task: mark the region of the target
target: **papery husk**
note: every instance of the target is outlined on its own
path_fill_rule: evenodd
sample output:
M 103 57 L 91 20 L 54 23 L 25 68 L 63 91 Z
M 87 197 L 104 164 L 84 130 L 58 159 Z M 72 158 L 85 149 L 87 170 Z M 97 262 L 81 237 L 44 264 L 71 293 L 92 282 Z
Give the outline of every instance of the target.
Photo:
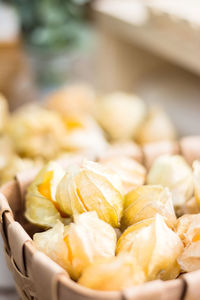
M 175 208 L 179 207 L 192 197 L 194 188 L 193 183 L 192 171 L 190 167 L 186 162 L 182 156 L 176 155 L 162 155 L 155 160 L 147 176 L 147 184 L 159 184 L 165 187 L 168 187 L 172 193 L 173 199 L 173 203 Z
M 122 222 L 123 227 L 125 228 L 133 224 L 149 218 L 153 217 L 158 213 L 163 216 L 168 226 L 172 227 L 175 225 L 176 219 L 175 213 L 173 207 L 172 196 L 168 188 L 163 187 L 158 185 L 143 185 L 130 192 L 125 196 L 123 217 Z
M 62 144 L 63 139 L 66 134 L 66 129 L 60 117 L 54 112 L 49 111 L 37 105 L 32 104 L 23 107 L 19 109 L 13 113 L 7 126 L 7 131 L 12 139 L 15 146 L 16 150 L 20 155 L 30 157 L 30 158 L 41 157 L 45 159 L 51 159 L 55 157 L 60 151 Z
M 25 215 L 28 220 L 32 223 L 42 226 L 47 227 L 53 227 L 56 223 L 57 219 L 58 220 L 65 222 L 65 221 L 61 216 L 58 203 L 56 201 L 55 197 L 57 186 L 60 181 L 64 175 L 64 170 L 60 166 L 60 165 L 54 162 L 50 162 L 46 165 L 42 169 L 28 188 L 26 195 L 26 206 Z
M 145 276 L 144 273 L 133 256 L 129 255 L 125 254 L 122 254 L 115 257 L 105 259 L 98 262 L 86 268 L 78 282 L 80 284 L 89 288 L 97 290 L 108 291 L 113 291 L 122 290 L 134 286 L 142 284 L 145 280 Z
M 11 139 L 6 135 L 2 135 L 0 138 L 0 171 L 2 171 L 7 165 L 11 159 L 15 154 L 13 145 Z
M 180 268 L 177 262 L 177 257 L 181 254 L 183 250 L 183 246 L 182 242 L 176 233 L 171 230 L 166 224 L 163 217 L 158 214 L 155 217 L 139 222 L 129 227 L 122 235 L 119 240 L 117 244 L 117 254 L 125 252 L 133 256 L 141 267 L 145 274 L 145 281 L 158 279 L 167 280 L 176 278 L 180 272 Z
M 62 143 L 62 148 L 67 151 L 74 152 L 83 152 L 88 153 L 88 152 L 92 153 L 97 156 L 104 152 L 107 149 L 108 145 L 102 130 L 95 121 L 91 117 L 87 116 L 76 116 L 64 119 L 64 123 L 66 127 L 67 133 L 63 138 Z
M 197 160 L 193 162 L 193 171 L 194 187 L 194 194 L 196 202 L 199 208 L 200 208 L 200 161 L 197 161 Z
M 38 249 L 39 250 L 43 252 L 53 260 L 61 266 L 68 271 L 71 270 L 71 265 L 69 259 L 69 253 L 68 248 L 64 240 L 65 227 L 64 226 L 61 222 L 57 220 L 55 223 L 54 227 L 44 232 L 34 234 L 33 239 L 35 245 Z
M 94 109 L 95 101 L 95 94 L 93 89 L 89 86 L 85 84 L 74 84 L 67 87 L 65 87 L 59 90 L 52 93 L 48 96 L 46 101 L 47 105 L 48 108 L 59 113 L 60 114 L 65 117 L 70 117 L 70 116 L 86 114 L 93 113 Z
M 135 142 L 131 141 L 126 141 L 122 142 L 116 142 L 108 145 L 107 149 L 103 152 L 99 158 L 100 159 L 107 159 L 115 157 L 124 156 L 134 159 L 140 163 L 144 162 L 143 161 L 143 154 L 141 148 Z
M 179 236 L 182 240 L 185 246 L 199 239 L 200 241 L 200 213 L 198 214 L 186 214 L 181 217 L 177 220 L 176 229 L 176 231 Z
M 117 173 L 120 177 L 124 188 L 125 193 L 127 193 L 132 190 L 144 184 L 146 175 L 146 171 L 144 167 L 136 161 L 128 157 L 122 156 L 117 157 L 116 155 L 116 157 L 105 159 L 101 159 L 99 162 L 110 169 Z
M 5 128 L 5 126 L 8 120 L 9 114 L 8 108 L 8 104 L 7 101 L 1 93 L 0 94 L 0 133 L 3 133 Z
M 180 217 L 184 215 L 185 214 L 196 214 L 200 213 L 200 208 L 197 203 L 195 197 L 193 197 L 190 199 L 181 206 L 180 207 L 176 209 L 176 213 L 177 217 Z
M 182 240 L 185 246 L 183 253 L 182 253 L 178 259 L 178 262 L 183 272 L 189 272 L 194 271 L 200 268 L 200 213 L 198 214 L 188 214 L 184 215 L 178 219 L 176 227 L 176 231 L 179 236 Z
M 190 272 L 195 271 L 200 269 L 200 239 L 199 241 L 193 242 L 187 246 L 185 248 L 182 254 L 178 259 L 178 262 L 183 272 Z
M 176 132 L 174 127 L 170 120 L 163 110 L 158 108 L 155 108 L 150 111 L 148 116 L 147 118 L 138 131 L 137 140 L 140 144 L 142 144 L 154 142 L 164 140 L 175 140 L 176 136 Z
M 45 232 L 35 234 L 33 239 L 38 249 L 44 252 L 55 261 L 68 271 L 71 277 L 76 280 L 80 277 L 85 268 L 94 263 L 98 260 L 104 258 L 110 258 L 114 256 L 116 244 L 116 235 L 114 229 L 108 224 L 98 218 L 96 212 L 91 212 L 87 213 L 84 213 L 74 218 L 74 222 L 67 226 L 64 226 L 61 222 L 57 221 L 56 225 L 51 229 Z
M 138 129 L 145 117 L 146 112 L 146 108 L 144 102 L 137 96 L 120 92 L 116 92 L 106 96 L 98 101 L 96 114 L 98 120 L 111 139 L 116 140 L 127 140 L 135 137 Z
M 151 169 L 150 168 L 155 160 L 156 159 L 160 156 L 166 154 L 170 155 L 174 155 L 179 154 L 179 146 L 177 141 L 165 140 L 160 140 L 162 141 L 158 141 L 144 144 L 142 148 L 144 155 L 144 164 L 147 169 Z
M 7 162 L 5 166 L 1 169 L 0 178 L 0 183 L 3 184 L 13 179 L 17 174 L 21 172 L 30 170 L 34 168 L 41 168 L 43 163 L 42 160 L 34 160 L 26 158 L 20 158 L 18 155 L 14 154 L 13 154 Z
M 123 188 L 119 175 L 97 163 L 89 161 L 84 161 L 83 166 L 79 167 L 70 168 L 59 184 L 57 190 L 56 199 L 62 211 L 69 215 L 74 215 L 89 211 L 96 211 L 99 217 L 110 224 L 114 227 L 119 227 L 122 214 L 124 196 L 123 198 Z
M 117 239 L 115 231 L 109 224 L 99 219 L 96 212 L 92 212 L 84 213 L 80 215 L 74 216 L 74 223 L 71 223 L 65 235 L 65 241 L 67 244 L 71 254 L 71 263 L 73 271 L 71 275 L 74 279 L 78 279 L 86 267 L 94 263 L 98 260 L 102 258 L 109 258 L 115 256 L 115 250 Z

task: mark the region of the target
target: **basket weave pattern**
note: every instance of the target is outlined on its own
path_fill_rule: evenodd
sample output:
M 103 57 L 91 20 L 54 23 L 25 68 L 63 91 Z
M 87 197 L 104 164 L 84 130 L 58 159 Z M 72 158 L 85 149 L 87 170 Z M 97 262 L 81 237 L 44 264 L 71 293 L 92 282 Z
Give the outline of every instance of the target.
M 101 292 L 90 290 L 77 284 L 70 279 L 66 271 L 59 266 L 43 253 L 36 249 L 30 236 L 32 230 L 31 225 L 26 222 L 23 217 L 25 192 L 27 187 L 34 178 L 36 170 L 31 172 L 18 174 L 14 180 L 6 184 L 1 188 L 0 199 L 0 229 L 4 241 L 5 253 L 7 264 L 14 277 L 18 294 L 22 300 L 116 300 L 187 300 L 200 300 L 200 270 L 183 275 L 178 279 L 164 282 L 159 280 L 147 283 L 141 286 L 135 287 L 119 292 Z M 193 143 L 192 156 L 198 156 L 200 152 L 200 143 Z M 147 152 L 144 151 L 146 160 L 150 161 Z M 185 146 L 181 154 L 187 153 Z

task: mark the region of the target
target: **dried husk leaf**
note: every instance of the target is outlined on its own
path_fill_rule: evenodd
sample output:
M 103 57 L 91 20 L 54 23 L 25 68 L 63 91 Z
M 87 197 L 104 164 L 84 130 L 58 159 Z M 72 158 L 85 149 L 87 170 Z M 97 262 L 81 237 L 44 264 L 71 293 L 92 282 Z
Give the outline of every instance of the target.
M 82 114 L 85 114 L 92 113 L 94 109 L 95 101 L 95 94 L 92 88 L 91 87 L 84 84 L 74 84 L 59 90 L 51 94 L 47 99 L 47 106 L 48 108 L 57 112 L 63 116 L 66 117 Z
M 89 211 L 96 211 L 99 217 L 110 224 L 114 227 L 119 227 L 122 214 L 123 204 L 123 199 L 124 201 L 122 184 L 119 176 L 115 173 L 97 163 L 85 160 L 82 167 L 69 169 L 68 171 L 59 184 L 57 190 L 56 199 L 62 211 L 69 215 L 74 215 Z
M 91 264 L 100 259 L 105 257 L 109 258 L 115 256 L 115 251 L 117 239 L 115 231 L 110 225 L 103 221 L 98 218 L 97 213 L 93 211 L 93 212 L 84 213 L 80 215 L 74 216 L 74 222 L 76 223 L 71 223 L 67 232 L 65 236 L 65 241 L 70 249 L 71 255 L 71 261 L 73 272 L 72 277 L 76 279 L 79 278 L 84 269 Z
M 176 218 L 173 206 L 172 197 L 171 193 L 168 189 L 158 185 L 143 185 L 130 192 L 125 196 L 123 217 L 122 220 L 122 224 L 125 228 L 133 224 L 141 221 L 148 218 L 154 217 L 156 213 L 158 213 L 163 216 L 168 226 L 173 227 L 175 224 Z
M 26 196 L 26 208 L 25 215 L 28 220 L 32 223 L 46 227 L 51 227 L 55 225 L 57 220 L 64 221 L 61 216 L 58 203 L 56 201 L 55 197 L 57 186 L 60 181 L 64 175 L 64 170 L 60 166 L 60 165 L 54 162 L 49 162 L 46 166 L 42 168 L 42 169 L 28 188 Z
M 197 160 L 193 162 L 193 171 L 194 187 L 194 194 L 196 202 L 199 208 L 200 208 L 200 161 L 197 161 Z
M 176 227 L 176 231 L 179 236 L 182 240 L 185 246 L 183 253 L 182 253 L 178 259 L 178 262 L 183 272 L 189 272 L 194 271 L 198 269 L 200 269 L 200 214 L 186 214 L 179 218 Z
M 145 281 L 145 277 L 144 273 L 133 256 L 125 254 L 121 254 L 116 257 L 108 258 L 100 261 L 92 265 L 85 269 L 78 283 L 89 288 L 97 290 L 111 291 L 120 290 L 141 284 Z
M 154 142 L 164 140 L 174 140 L 176 137 L 176 133 L 175 129 L 170 120 L 163 110 L 158 108 L 155 108 L 150 111 L 148 116 L 146 120 L 140 128 L 138 132 L 138 134 L 137 138 L 138 142 L 142 144 Z
M 88 212 L 75 217 L 74 222 L 67 226 L 64 226 L 61 222 L 57 221 L 56 225 L 51 229 L 42 233 L 38 233 L 34 235 L 34 241 L 38 249 L 44 252 L 55 261 L 68 271 L 71 277 L 77 280 L 86 267 L 94 263 L 100 259 L 113 257 L 115 253 L 116 241 L 117 240 L 115 231 L 111 226 L 98 218 L 96 212 Z
M 108 145 L 108 146 L 105 152 L 103 152 L 99 158 L 100 159 L 107 159 L 115 157 L 124 156 L 134 159 L 140 163 L 142 163 L 143 159 L 143 154 L 141 148 L 135 142 L 131 141 L 125 141 L 123 142 L 116 142 Z
M 0 133 L 3 133 L 5 128 L 6 123 L 8 120 L 9 115 L 8 108 L 8 104 L 6 100 L 2 94 L 0 92 Z
M 55 223 L 54 227 L 44 232 L 34 234 L 33 239 L 34 242 L 37 248 L 48 256 L 62 267 L 68 271 L 71 270 L 71 265 L 68 256 L 69 256 L 68 249 L 68 248 L 64 240 L 65 227 L 64 226 L 61 222 L 57 220 Z
M 194 188 L 193 183 L 192 171 L 191 169 L 182 156 L 176 155 L 163 155 L 155 160 L 147 176 L 147 184 L 159 184 L 165 187 L 168 187 L 172 193 L 173 199 L 173 203 L 175 207 L 179 207 L 192 197 Z
M 165 280 L 172 279 L 176 278 L 179 274 L 180 268 L 177 262 L 177 258 L 181 253 L 183 249 L 183 245 L 180 239 L 177 234 L 172 231 L 166 224 L 163 217 L 158 214 L 155 217 L 142 221 L 131 226 L 123 233 L 119 240 L 117 244 L 117 254 L 124 252 L 127 252 L 133 256 L 141 267 L 145 274 L 145 281 L 159 279 Z
M 185 248 L 182 254 L 178 259 L 178 262 L 183 272 L 191 272 L 200 269 L 200 240 L 193 242 L 187 246 Z
M 17 174 L 18 173 L 30 170 L 34 168 L 38 168 L 42 167 L 42 163 L 43 164 L 41 160 L 34 160 L 26 158 L 21 158 L 17 155 L 12 155 L 4 168 L 2 168 L 0 176 L 0 180 L 1 184 L 3 184 L 13 179 Z
M 185 214 L 177 220 L 176 229 L 176 231 L 179 236 L 182 240 L 185 246 L 186 245 L 187 245 L 199 239 L 200 239 L 200 214 Z
M 32 105 L 25 106 L 13 113 L 7 126 L 7 130 L 14 143 L 16 150 L 20 155 L 29 157 L 33 158 L 38 157 L 42 157 L 46 159 L 51 159 L 55 157 L 59 152 L 61 148 L 63 138 L 66 134 L 66 129 L 60 117 L 56 113 L 46 110 L 38 105 Z
M 130 158 L 123 156 L 118 156 L 120 157 L 116 157 L 105 159 L 100 160 L 100 163 L 117 173 L 120 177 L 124 188 L 125 193 L 127 193 L 136 188 L 144 184 L 146 175 L 146 171 L 144 167 L 136 161 Z
M 132 138 L 136 136 L 139 127 L 143 121 L 145 117 L 146 112 L 146 108 L 144 103 L 141 99 L 136 96 L 120 92 L 117 92 L 106 96 L 102 99 L 100 99 L 97 105 L 97 118 L 104 129 L 107 132 L 111 139 L 116 140 L 127 140 Z
M 90 152 L 95 154 L 96 156 L 99 155 L 106 150 L 107 146 L 108 146 L 106 141 L 102 130 L 95 121 L 91 117 L 87 116 L 75 116 L 70 118 L 69 117 L 64 119 L 64 123 L 66 127 L 67 133 L 63 138 L 62 142 L 62 146 L 65 150 L 73 152 Z

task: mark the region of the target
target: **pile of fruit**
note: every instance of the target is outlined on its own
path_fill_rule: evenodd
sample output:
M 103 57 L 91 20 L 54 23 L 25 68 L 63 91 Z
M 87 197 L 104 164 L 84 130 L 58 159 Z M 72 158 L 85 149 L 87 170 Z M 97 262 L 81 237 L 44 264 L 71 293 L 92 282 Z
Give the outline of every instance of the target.
M 91 88 L 84 86 L 72 86 L 51 94 L 42 106 L 34 104 L 22 108 L 10 115 L 2 97 L 0 101 L 2 115 L 0 129 L 2 134 L 0 140 L 0 178 L 2 183 L 13 177 L 19 171 L 37 166 L 40 170 L 27 190 L 25 201 L 25 215 L 28 221 L 38 226 L 38 231 L 33 238 L 36 247 L 64 268 L 73 280 L 91 289 L 104 290 L 119 290 L 157 279 L 168 280 L 177 278 L 182 272 L 189 272 L 200 268 L 200 170 L 199 151 L 186 155 L 193 142 L 193 138 L 182 139 L 180 143 L 175 142 L 177 135 L 171 122 L 161 108 L 148 109 L 143 101 L 138 97 L 122 93 L 115 93 L 105 96 L 95 95 Z

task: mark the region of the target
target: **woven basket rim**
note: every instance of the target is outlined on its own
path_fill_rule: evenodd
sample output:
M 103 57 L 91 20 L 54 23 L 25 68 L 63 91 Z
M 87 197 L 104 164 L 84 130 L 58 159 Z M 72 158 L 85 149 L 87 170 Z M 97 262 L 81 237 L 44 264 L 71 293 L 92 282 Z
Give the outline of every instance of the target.
M 167 281 L 157 280 L 145 283 L 139 286 L 134 286 L 130 288 L 119 291 L 105 291 L 93 290 L 86 287 L 80 285 L 74 281 L 69 277 L 67 272 L 63 268 L 59 266 L 60 269 L 62 269 L 62 274 L 58 278 L 58 283 L 64 285 L 68 289 L 80 296 L 85 297 L 85 299 L 108 299 L 112 300 L 117 299 L 127 299 L 124 296 L 126 293 L 134 295 L 135 293 L 139 296 L 141 292 L 144 293 L 145 291 L 152 290 L 158 286 L 163 293 L 167 289 L 171 289 L 171 287 L 178 289 L 180 291 L 181 299 L 185 299 L 182 296 L 185 290 L 185 285 L 186 281 L 183 277 L 188 275 L 182 275 L 176 279 Z M 14 180 L 8 182 L 1 187 L 0 192 L 0 201 L 1 223 L 3 228 L 2 232 L 3 232 L 2 236 L 5 234 L 4 229 L 7 230 L 9 225 L 13 223 L 18 224 L 18 231 L 16 231 L 16 242 L 20 237 L 22 235 L 27 235 L 27 233 L 21 224 L 14 219 L 14 209 L 13 212 L 9 205 L 12 206 L 16 196 L 18 189 L 18 196 L 23 198 L 26 190 L 27 184 L 27 180 L 24 181 L 24 178 L 29 179 L 30 171 L 27 172 L 19 173 Z M 24 245 L 25 249 L 28 246 L 34 254 L 37 252 L 41 253 L 47 257 L 45 254 L 37 249 L 36 248 L 32 239 L 30 239 L 25 241 Z M 56 264 L 58 266 L 53 260 L 49 259 L 49 270 L 53 269 L 52 266 Z M 8 243 L 6 235 L 4 237 L 5 249 L 10 246 L 5 244 Z M 196 273 L 197 271 L 189 273 L 190 277 L 192 273 Z M 2 195 L 6 201 L 2 201 Z M 12 247 L 9 252 L 12 254 Z M 15 191 L 14 188 L 10 190 L 11 187 L 15 187 Z M 200 270 L 198 275 L 200 279 Z

